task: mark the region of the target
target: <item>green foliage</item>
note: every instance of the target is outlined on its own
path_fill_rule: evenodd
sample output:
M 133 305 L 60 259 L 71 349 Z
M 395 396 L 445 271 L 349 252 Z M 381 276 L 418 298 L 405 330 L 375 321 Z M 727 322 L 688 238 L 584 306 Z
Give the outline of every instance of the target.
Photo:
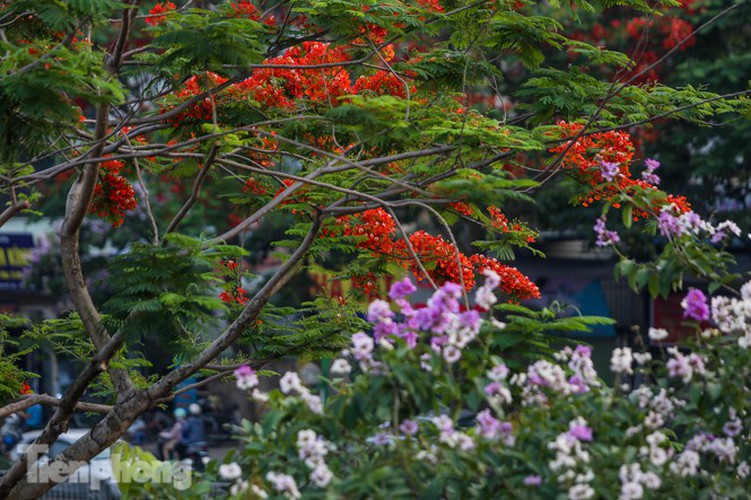
M 264 309 L 259 322 L 243 339 L 254 348 L 251 358 L 260 360 L 294 355 L 297 359 L 316 361 L 334 356 L 349 343 L 351 332 L 367 328 L 367 323 L 357 315 L 362 307 L 356 303 L 323 297 L 318 297 L 312 300 L 302 303 L 299 308 L 280 308 L 268 306 Z
M 217 321 L 216 312 L 228 310 L 223 302 L 217 297 L 216 288 L 220 281 L 216 272 L 222 259 L 235 258 L 245 253 L 241 248 L 227 245 L 208 245 L 201 241 L 177 234 L 171 234 L 166 237 L 167 244 L 163 246 L 144 244 L 134 244 L 128 252 L 118 256 L 110 262 L 107 283 L 112 297 L 101 306 L 107 316 L 105 323 L 112 332 L 123 328 L 129 336 L 136 338 L 156 336 L 167 341 L 181 341 L 188 342 L 211 332 Z
M 246 65 L 260 62 L 262 58 L 262 47 L 258 38 L 258 33 L 263 32 L 263 25 L 249 19 L 228 19 L 215 15 L 209 15 L 204 11 L 181 15 L 175 25 L 153 40 L 154 45 L 168 50 L 159 62 L 164 68 L 176 65 L 186 72 L 193 70 L 207 70 L 222 71 L 225 64 L 236 65 Z
M 31 372 L 21 369 L 20 366 L 25 355 L 29 353 L 33 349 L 19 349 L 19 343 L 9 337 L 9 328 L 16 329 L 27 325 L 27 320 L 22 318 L 15 318 L 4 314 L 0 316 L 0 401 L 6 402 L 15 399 L 19 396 L 23 385 L 31 378 L 39 376 Z

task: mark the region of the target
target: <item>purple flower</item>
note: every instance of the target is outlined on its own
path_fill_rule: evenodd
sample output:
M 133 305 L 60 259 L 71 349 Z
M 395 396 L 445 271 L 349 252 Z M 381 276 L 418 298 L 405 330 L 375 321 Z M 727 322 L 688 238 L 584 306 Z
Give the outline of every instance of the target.
M 542 480 L 541 476 L 537 475 L 532 475 L 525 477 L 523 481 L 524 484 L 530 486 L 536 486 L 541 484 Z
M 587 425 L 585 420 L 580 417 L 570 423 L 568 435 L 573 438 L 580 441 L 592 441 L 593 437 L 593 433 L 591 428 Z
M 438 321 L 442 315 L 440 309 L 436 307 L 424 307 L 416 311 L 410 322 L 410 326 L 416 329 L 426 331 L 431 329 Z
M 255 374 L 255 371 L 250 366 L 246 365 L 242 365 L 234 371 L 234 375 L 237 377 L 244 377 L 251 376 Z
M 723 431 L 727 436 L 732 438 L 739 434 L 742 430 L 742 425 L 740 420 L 732 420 L 728 422 L 723 426 Z
M 367 315 L 367 320 L 372 323 L 386 321 L 390 321 L 394 314 L 390 307 L 389 303 L 380 299 L 375 300 L 369 305 Z
M 681 303 L 682 308 L 684 309 L 683 318 L 689 318 L 698 321 L 708 321 L 710 313 L 707 298 L 702 291 L 695 288 L 689 288 L 689 291 Z
M 484 387 L 484 391 L 486 395 L 491 396 L 499 392 L 503 387 L 500 382 L 490 382 Z
M 659 185 L 661 179 L 653 172 L 660 167 L 660 162 L 654 159 L 646 159 L 644 163 L 646 168 L 641 175 L 641 179 L 644 181 L 654 185 Z
M 568 383 L 575 394 L 581 394 L 589 391 L 589 387 L 579 374 L 575 374 L 568 378 Z
M 620 167 L 618 163 L 602 161 L 600 165 L 600 172 L 604 180 L 608 182 L 612 182 L 620 172 Z
M 390 321 L 388 322 L 380 322 L 376 324 L 373 331 L 375 340 L 378 341 L 383 338 L 386 338 L 391 335 L 398 335 L 398 325 L 395 323 Z
M 469 310 L 461 313 L 459 319 L 462 326 L 468 328 L 474 332 L 478 331 L 480 324 L 480 315 L 478 311 L 474 310 Z
M 412 436 L 418 432 L 419 428 L 418 424 L 411 420 L 407 419 L 402 422 L 399 427 L 400 431 L 405 435 Z
M 387 434 L 383 433 L 379 433 L 371 438 L 370 439 L 373 444 L 380 446 L 384 446 L 389 445 L 393 442 L 393 438 Z
M 407 345 L 410 349 L 414 349 L 416 347 L 419 337 L 417 333 L 413 330 L 409 329 L 402 329 L 397 335 L 404 340 Z
M 679 236 L 683 235 L 683 228 L 678 218 L 673 215 L 669 209 L 663 209 L 657 219 L 658 228 L 660 232 L 664 237 Z
M 620 238 L 616 231 L 607 230 L 605 225 L 606 221 L 604 217 L 599 217 L 594 227 L 594 230 L 597 235 L 596 245 L 602 247 L 620 242 Z
M 389 296 L 392 300 L 396 300 L 401 299 L 410 294 L 416 291 L 416 287 L 407 276 L 403 280 L 393 283 L 391 287 L 389 292 Z
M 592 348 L 588 346 L 581 345 L 577 345 L 574 351 L 576 353 L 582 356 L 587 357 L 591 357 L 592 352 Z
M 477 414 L 476 419 L 481 436 L 487 439 L 494 439 L 498 434 L 501 427 L 501 422 L 492 416 L 489 410 L 487 409 Z

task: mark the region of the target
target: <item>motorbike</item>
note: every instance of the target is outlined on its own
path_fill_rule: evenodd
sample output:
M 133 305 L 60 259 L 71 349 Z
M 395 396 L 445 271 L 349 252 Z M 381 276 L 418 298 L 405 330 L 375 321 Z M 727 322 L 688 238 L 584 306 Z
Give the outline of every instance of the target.
M 183 459 L 190 462 L 193 471 L 202 472 L 205 470 L 205 464 L 210 459 L 208 442 L 203 442 L 192 443 L 186 446 Z

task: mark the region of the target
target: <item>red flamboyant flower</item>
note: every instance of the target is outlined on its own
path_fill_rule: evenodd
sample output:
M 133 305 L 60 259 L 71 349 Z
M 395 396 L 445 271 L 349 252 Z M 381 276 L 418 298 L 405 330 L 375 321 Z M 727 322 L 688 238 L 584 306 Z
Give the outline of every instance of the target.
M 247 291 L 241 287 L 239 286 L 228 291 L 224 291 L 219 294 L 219 298 L 223 301 L 230 304 L 236 303 L 239 304 L 245 304 L 249 301 L 249 297 L 247 295 Z
M 470 205 L 466 203 L 462 202 L 457 202 L 450 205 L 454 210 L 463 215 L 470 217 L 474 215 L 474 211 Z
M 149 11 L 149 15 L 146 17 L 145 21 L 148 25 L 152 26 L 156 26 L 162 23 L 166 20 L 166 14 L 175 10 L 176 8 L 175 3 L 169 2 L 162 2 L 158 3 Z
M 233 17 L 242 18 L 248 18 L 254 20 L 260 19 L 260 15 L 256 7 L 252 2 L 245 0 L 238 1 L 229 3 L 232 10 Z
M 492 269 L 508 280 L 504 288 L 513 301 L 539 297 L 539 291 L 533 283 L 516 269 L 481 255 L 468 256 L 457 250 L 455 246 L 441 237 L 432 235 L 424 231 L 417 231 L 409 236 L 410 245 L 432 280 L 441 285 L 448 281 L 459 283 L 463 281 L 466 289 L 470 290 L 476 285 L 476 274 L 486 269 Z M 370 251 L 374 257 L 385 259 L 401 266 L 415 275 L 419 280 L 424 278 L 423 272 L 403 238 L 397 237 L 395 220 L 383 209 L 379 208 L 362 212 L 357 217 L 345 216 L 337 218 L 337 225 L 343 235 L 357 237 L 356 246 L 362 250 Z M 377 292 L 377 281 L 371 274 L 352 277 L 353 285 L 368 294 Z M 325 230 L 322 236 L 333 236 L 333 230 Z
M 28 395 L 33 394 L 33 389 L 32 391 L 31 387 L 28 382 L 24 381 L 22 385 L 20 392 L 21 395 Z
M 255 178 L 249 178 L 245 183 L 242 189 L 243 193 L 261 196 L 266 194 L 266 187 Z
M 124 221 L 124 216 L 126 212 L 134 210 L 138 203 L 135 197 L 135 191 L 130 183 L 119 173 L 124 166 L 121 161 L 111 160 L 101 164 L 100 177 L 94 191 L 89 211 L 96 214 L 101 218 L 108 221 L 115 227 L 121 226 Z
M 643 180 L 633 178 L 629 168 L 633 155 L 634 148 L 629 134 L 625 132 L 611 131 L 610 132 L 582 135 L 572 145 L 570 140 L 552 148 L 550 152 L 563 154 L 565 152 L 561 165 L 573 173 L 575 178 L 585 188 L 585 194 L 579 196 L 579 202 L 586 207 L 593 203 L 612 201 L 615 197 L 625 194 L 629 195 L 639 190 L 657 190 L 657 187 Z M 684 196 L 667 195 L 666 199 L 653 201 L 652 211 L 658 213 L 663 206 L 674 204 L 681 213 L 691 211 L 690 205 Z M 603 177 L 600 165 L 604 162 L 618 164 L 619 174 L 610 182 Z M 584 125 L 559 122 L 565 137 L 576 137 Z M 649 211 L 635 208 L 633 212 L 634 221 L 650 217 Z M 620 202 L 615 201 L 611 204 L 616 209 L 620 208 Z

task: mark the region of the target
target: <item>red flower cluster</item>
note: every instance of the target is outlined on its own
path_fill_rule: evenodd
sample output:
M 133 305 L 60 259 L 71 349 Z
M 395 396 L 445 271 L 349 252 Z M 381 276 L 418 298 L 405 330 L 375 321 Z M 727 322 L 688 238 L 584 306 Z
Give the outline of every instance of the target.
M 246 290 L 241 285 L 241 278 L 243 271 L 242 263 L 233 259 L 224 259 L 220 264 L 225 274 L 231 278 L 224 286 L 224 290 L 219 294 L 219 298 L 223 301 L 230 304 L 246 304 L 249 300 Z
M 232 10 L 233 16 L 239 18 L 248 18 L 254 20 L 260 19 L 260 15 L 257 10 L 257 9 L 253 3 L 247 0 L 242 0 L 230 3 L 230 7 Z
M 102 163 L 100 171 L 100 178 L 95 188 L 89 211 L 96 214 L 101 218 L 108 221 L 115 227 L 121 226 L 126 212 L 134 210 L 138 203 L 135 197 L 135 192 L 131 184 L 119 173 L 125 165 L 120 161 L 112 160 Z
M 631 46 L 640 46 L 638 56 L 634 57 L 636 64 L 632 70 L 624 76 L 622 80 L 628 80 L 634 77 L 634 82 L 643 84 L 660 80 L 660 71 L 664 70 L 664 65 L 646 70 L 667 51 L 673 49 L 685 39 L 679 50 L 685 50 L 696 43 L 694 38 L 689 38 L 693 32 L 693 25 L 679 16 L 684 12 L 691 15 L 698 10 L 693 8 L 694 0 L 682 0 L 679 8 L 666 10 L 662 16 L 636 17 L 622 21 L 617 18 L 601 23 L 595 23 L 589 33 L 583 32 L 577 33 L 571 37 L 610 48 L 615 47 L 624 40 Z M 576 57 L 572 52 L 571 57 Z
M 633 157 L 634 149 L 628 133 L 617 131 L 583 135 L 574 142 L 568 141 L 549 149 L 553 153 L 564 154 L 560 165 L 565 169 L 575 172 L 577 180 L 588 188 L 586 193 L 578 198 L 581 203 L 585 207 L 594 202 L 603 199 L 608 199 L 635 182 L 632 178 L 628 167 Z M 600 166 L 602 162 L 618 163 L 620 174 L 614 183 L 606 183 L 602 176 Z M 559 126 L 563 137 L 575 137 L 584 129 L 582 124 L 559 122 Z
M 228 291 L 224 291 L 219 294 L 219 298 L 223 301 L 231 304 L 235 303 L 240 304 L 245 304 L 249 301 L 249 297 L 247 295 L 247 291 L 238 285 L 237 287 L 232 288 Z
M 175 96 L 182 99 L 187 99 L 201 94 L 208 89 L 225 83 L 227 79 L 213 72 L 205 72 L 204 74 L 191 76 L 185 83 L 183 88 L 174 94 Z M 212 119 L 213 112 L 212 107 L 212 100 L 208 96 L 174 117 L 169 121 L 175 127 L 179 126 L 186 121 L 208 121 Z M 213 104 L 218 104 L 216 96 Z
M 463 281 L 466 289 L 470 290 L 476 285 L 476 274 L 486 269 L 493 269 L 507 281 L 502 285 L 513 301 L 539 297 L 539 291 L 533 283 L 516 269 L 481 255 L 468 256 L 458 251 L 454 245 L 439 236 L 433 236 L 421 230 L 409 235 L 409 241 L 415 253 L 423 264 L 428 274 L 436 283 L 441 284 L 448 281 L 459 283 Z M 423 279 L 423 273 L 418 264 L 413 258 L 406 242 L 396 236 L 396 225 L 393 219 L 385 210 L 380 208 L 366 211 L 354 218 L 350 216 L 339 217 L 337 221 L 344 235 L 358 237 L 357 247 L 371 252 L 375 256 L 394 262 L 411 272 L 419 279 Z M 375 291 L 376 280 L 372 277 L 357 276 L 353 280 L 354 285 L 362 288 L 364 292 Z M 333 234 L 329 230 L 323 236 Z M 372 289 L 367 284 L 372 284 Z
M 261 196 L 266 194 L 266 187 L 260 182 L 254 178 L 249 178 L 245 183 L 242 189 L 243 193 L 257 196 Z
M 378 95 L 390 95 L 406 99 L 407 97 L 407 90 L 404 83 L 398 79 L 394 73 L 384 70 L 378 70 L 374 75 L 368 76 L 362 76 L 357 79 L 351 93 L 356 94 L 361 94 L 365 89 Z M 410 95 L 416 94 L 416 87 L 410 84 Z
M 523 300 L 536 298 L 540 298 L 540 293 L 538 287 L 526 276 L 514 267 L 503 264 L 496 259 L 477 254 L 471 257 L 472 262 L 475 266 L 478 273 L 483 273 L 487 268 L 497 273 L 501 279 L 500 287 L 506 294 L 516 300 Z
M 31 387 L 28 382 L 24 381 L 22 385 L 20 390 L 20 394 L 23 395 L 28 395 L 33 394 L 33 389 L 32 391 Z
M 585 193 L 579 196 L 579 202 L 585 207 L 595 202 L 611 200 L 622 193 L 629 194 L 639 189 L 658 189 L 653 185 L 641 179 L 634 179 L 629 169 L 629 165 L 633 157 L 634 148 L 629 133 L 611 130 L 610 132 L 583 135 L 572 144 L 570 140 L 548 150 L 554 153 L 565 154 L 561 164 L 564 168 L 574 173 L 575 178 L 585 189 Z M 664 206 L 672 203 L 682 212 L 690 211 L 690 205 L 684 196 L 668 195 L 666 200 L 656 200 L 652 209 L 657 212 Z M 611 182 L 606 182 L 602 175 L 600 167 L 602 161 L 619 164 L 619 175 Z M 584 128 L 582 124 L 559 122 L 563 137 L 575 137 Z M 635 221 L 649 216 L 648 211 L 635 209 L 633 215 Z M 612 207 L 620 209 L 620 202 L 613 202 Z
M 488 206 L 487 210 L 491 217 L 491 226 L 496 229 L 505 232 L 509 230 L 508 220 L 506 216 L 501 211 L 501 210 L 494 206 Z
M 299 101 L 326 105 L 336 105 L 339 97 L 365 92 L 406 98 L 408 92 L 405 84 L 390 71 L 378 70 L 372 74 L 360 76 L 353 84 L 351 76 L 344 66 L 336 66 L 337 63 L 345 63 L 351 60 L 348 48 L 321 42 L 305 42 L 289 49 L 282 55 L 265 60 L 264 64 L 290 66 L 283 68 L 257 68 L 247 80 L 229 86 L 224 93 L 214 96 L 214 103 L 219 108 L 225 101 L 242 102 L 250 99 L 266 107 L 287 110 L 296 109 Z M 187 80 L 183 88 L 174 95 L 179 98 L 187 99 L 226 82 L 226 78 L 210 72 L 200 75 L 196 75 Z M 212 117 L 212 101 L 207 97 L 187 110 L 179 114 L 170 121 L 173 126 L 178 127 L 186 121 L 209 121 Z M 383 49 L 384 58 L 393 59 L 393 48 L 388 46 Z M 295 66 L 328 65 L 321 68 L 295 68 Z M 409 92 L 412 97 L 416 92 L 416 87 L 410 85 Z
M 146 17 L 145 21 L 148 25 L 153 26 L 158 25 L 162 23 L 166 20 L 166 14 L 175 10 L 176 8 L 175 3 L 169 2 L 162 2 L 158 3 L 149 11 L 149 15 Z
M 465 216 L 470 217 L 474 215 L 474 211 L 470 205 L 466 203 L 462 202 L 457 202 L 450 205 L 455 211 Z
M 256 21 L 260 20 L 261 15 L 255 5 L 250 1 L 244 0 L 229 3 L 230 11 L 230 17 L 239 18 L 247 18 Z M 268 25 L 273 25 L 276 23 L 276 19 L 274 15 L 270 15 L 263 20 L 263 22 Z
M 240 83 L 237 87 L 249 93 L 256 101 L 271 107 L 290 109 L 295 107 L 294 101 L 300 99 L 308 99 L 314 102 L 335 103 L 337 97 L 351 93 L 350 74 L 341 66 L 328 66 L 315 69 L 290 69 L 284 68 L 256 69 L 251 77 Z M 300 45 L 290 48 L 285 54 L 267 60 L 265 64 L 274 65 L 301 66 L 339 63 L 348 61 L 349 57 L 342 47 L 334 47 L 327 43 L 319 42 L 304 42 Z

